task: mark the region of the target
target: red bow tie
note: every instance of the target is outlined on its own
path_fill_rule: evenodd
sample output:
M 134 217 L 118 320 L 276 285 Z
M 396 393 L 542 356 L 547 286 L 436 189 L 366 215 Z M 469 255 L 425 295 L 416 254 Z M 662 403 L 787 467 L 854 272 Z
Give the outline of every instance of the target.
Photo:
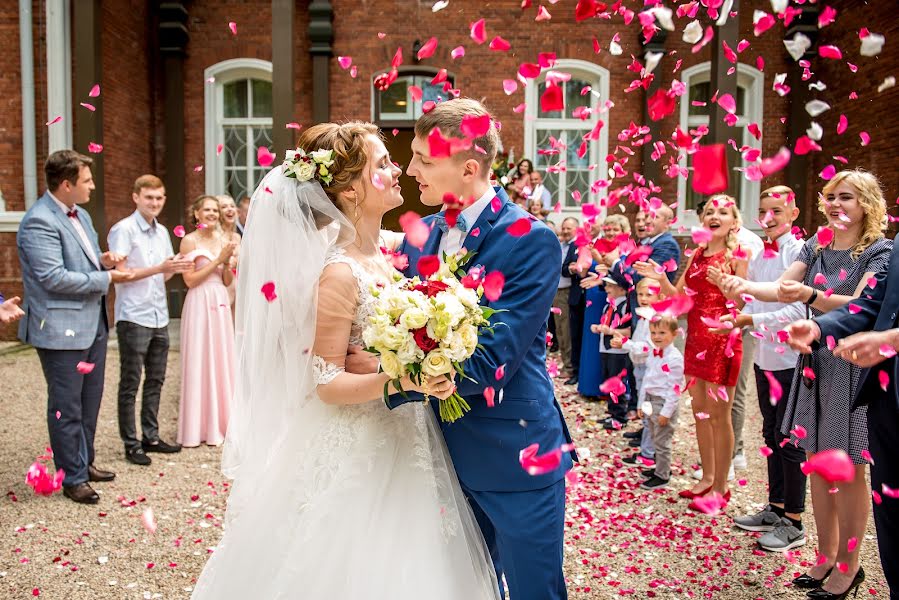
M 663 349 L 654 349 L 653 352 L 653 356 L 656 357 L 663 357 Z
M 764 250 L 766 251 L 770 249 L 771 251 L 776 253 L 779 251 L 779 247 L 778 243 L 775 239 L 774 241 L 764 241 Z
M 72 218 L 78 218 L 77 210 L 73 208 L 66 213 L 67 217 Z

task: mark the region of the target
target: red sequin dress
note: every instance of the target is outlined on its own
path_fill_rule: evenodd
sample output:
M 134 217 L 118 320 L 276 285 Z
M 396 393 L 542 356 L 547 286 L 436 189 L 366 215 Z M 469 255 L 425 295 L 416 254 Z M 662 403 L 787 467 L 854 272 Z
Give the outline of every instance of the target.
M 688 380 L 692 377 L 725 386 L 735 386 L 739 377 L 742 358 L 742 340 L 739 335 L 731 336 L 712 333 L 701 318 L 705 317 L 716 320 L 729 311 L 726 305 L 727 300 L 717 286 L 707 280 L 707 271 L 710 266 L 719 266 L 725 263 L 725 251 L 707 257 L 701 248 L 696 250 L 693 260 L 685 276 L 685 286 L 693 293 L 692 297 L 694 304 L 687 317 L 688 328 L 684 354 L 685 374 Z

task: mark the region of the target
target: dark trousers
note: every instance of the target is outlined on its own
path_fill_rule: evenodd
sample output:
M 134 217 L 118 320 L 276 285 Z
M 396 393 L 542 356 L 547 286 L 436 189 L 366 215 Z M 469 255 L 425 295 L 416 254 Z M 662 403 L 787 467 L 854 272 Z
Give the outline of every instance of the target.
M 118 394 L 118 416 L 120 435 L 127 450 L 141 447 L 137 437 L 135 422 L 135 408 L 137 392 L 141 382 L 142 370 L 146 373 L 143 384 L 141 412 L 141 425 L 143 441 L 153 443 L 159 440 L 158 415 L 161 393 L 165 378 L 169 345 L 168 327 L 150 328 L 126 321 L 120 321 L 116 324 L 120 353 L 120 380 Z
M 601 352 L 602 382 L 620 374 L 622 370 L 626 370 L 626 376 L 622 376 L 622 381 L 628 386 L 625 394 L 617 397 L 617 402 L 610 397 L 607 405 L 609 415 L 614 419 L 622 423 L 627 422 L 627 411 L 631 409 L 631 398 L 636 396 L 636 386 L 633 376 L 633 366 L 627 353 L 613 353 Z M 636 409 L 636 401 L 634 400 L 634 409 Z
M 571 367 L 574 377 L 578 375 L 580 367 L 580 357 L 582 345 L 584 316 L 585 310 L 585 301 L 583 301 L 577 304 L 569 305 L 569 320 L 571 347 Z
M 872 490 L 881 494 L 881 504 L 873 503 L 873 511 L 880 559 L 889 588 L 891 600 L 899 600 L 899 499 L 890 497 L 882 491 L 883 484 L 894 489 L 899 488 L 899 461 L 895 460 L 899 452 L 899 409 L 896 405 L 896 394 L 894 379 L 896 371 L 888 361 L 872 369 L 867 378 L 866 383 L 860 395 L 864 399 L 870 399 L 868 410 L 868 433 L 869 447 L 873 460 L 870 470 Z M 886 394 L 879 387 L 877 373 L 882 368 L 892 375 Z
M 762 369 L 754 364 L 754 372 L 758 394 L 758 401 L 763 421 L 762 426 L 763 437 L 766 446 L 773 451 L 767 458 L 767 465 L 769 492 L 768 503 L 783 503 L 785 512 L 798 514 L 804 512 L 806 493 L 806 478 L 801 469 L 801 463 L 806 460 L 805 452 L 791 443 L 783 444 L 783 440 L 790 438 L 781 434 L 781 429 L 795 369 L 789 369 L 769 372 L 781 386 L 783 391 L 781 400 L 773 407 L 770 401 L 770 382 Z
M 108 336 L 104 310 L 99 321 L 97 334 L 91 346 L 83 350 L 61 350 L 37 349 L 48 388 L 48 407 L 47 418 L 50 442 L 56 468 L 65 471 L 63 486 L 73 486 L 88 481 L 88 466 L 94 462 L 94 439 L 103 390 Z M 90 373 L 82 374 L 77 371 L 78 362 L 92 363 L 94 367 Z
M 550 311 L 547 322 L 547 332 L 551 334 L 551 341 L 550 343 L 551 347 L 556 347 L 558 344 L 556 333 L 556 325 L 554 315 Z

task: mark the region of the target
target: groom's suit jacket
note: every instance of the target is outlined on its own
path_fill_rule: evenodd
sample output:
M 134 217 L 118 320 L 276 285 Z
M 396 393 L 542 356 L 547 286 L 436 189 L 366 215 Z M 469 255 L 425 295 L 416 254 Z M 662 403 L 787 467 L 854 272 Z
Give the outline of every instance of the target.
M 105 306 L 105 297 L 110 284 L 109 274 L 91 260 L 80 236 L 70 220 L 50 196 L 45 193 L 28 211 L 20 224 L 17 236 L 17 244 L 24 288 L 23 310 L 26 314 L 19 323 L 19 339 L 38 348 L 53 350 L 85 350 L 94 343 Z M 89 215 L 84 209 L 76 206 L 78 217 L 91 243 L 94 255 L 98 260 L 101 254 L 96 233 Z
M 483 346 L 464 365 L 466 374 L 478 383 L 457 376 L 458 391 L 471 406 L 471 411 L 453 423 L 441 423 L 442 431 L 459 478 L 463 485 L 474 491 L 524 491 L 544 488 L 561 479 L 572 464 L 573 453 L 563 452 L 560 467 L 549 473 L 531 476 L 519 464 L 519 451 L 537 442 L 540 454 L 555 450 L 571 439 L 545 365 L 545 339 L 547 319 L 558 284 L 561 249 L 556 235 L 542 223 L 532 220 L 530 232 L 522 237 L 511 236 L 506 230 L 514 221 L 531 216 L 510 201 L 503 191 L 497 188 L 500 210 L 494 211 L 496 201 L 486 207 L 470 229 L 463 245 L 469 251 L 476 253 L 467 266 L 483 265 L 487 272 L 500 271 L 506 277 L 501 296 L 495 303 L 482 298 L 482 304 L 507 311 L 494 315 L 490 322 L 502 322 L 493 335 L 485 334 L 479 341 Z M 400 249 L 409 259 L 408 277 L 416 274 L 420 256 L 437 254 L 442 232 L 432 225 L 433 215 L 423 219 L 433 229 L 422 251 L 404 242 Z M 496 390 L 494 406 L 489 406 L 483 394 L 488 385 Z M 393 408 L 407 401 L 399 393 L 390 397 L 389 406 Z M 411 400 L 421 399 L 420 395 L 409 394 Z

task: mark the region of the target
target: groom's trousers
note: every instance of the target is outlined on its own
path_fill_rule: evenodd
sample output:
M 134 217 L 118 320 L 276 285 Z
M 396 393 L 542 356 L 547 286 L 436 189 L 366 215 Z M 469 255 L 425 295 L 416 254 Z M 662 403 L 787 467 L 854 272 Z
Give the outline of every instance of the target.
M 567 600 L 563 569 L 564 522 L 565 512 L 565 478 L 545 488 L 521 492 L 473 491 L 463 487 L 485 539 L 495 567 L 502 597 L 506 597 L 503 587 L 503 574 L 508 585 L 510 600 Z

